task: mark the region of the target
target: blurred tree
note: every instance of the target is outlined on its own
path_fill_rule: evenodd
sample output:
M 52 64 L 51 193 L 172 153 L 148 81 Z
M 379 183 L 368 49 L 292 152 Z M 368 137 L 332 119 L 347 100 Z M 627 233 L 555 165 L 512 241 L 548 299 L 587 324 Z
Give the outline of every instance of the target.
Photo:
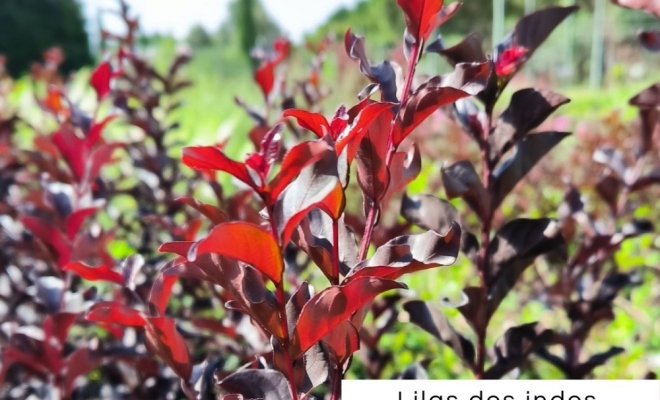
M 198 49 L 208 47 L 212 45 L 213 41 L 211 37 L 204 27 L 200 25 L 195 25 L 190 31 L 186 39 L 187 43 L 194 49 Z
M 256 45 L 257 35 L 256 25 L 254 11 L 254 0 L 238 0 L 234 3 L 238 5 L 238 19 L 239 23 L 237 27 L 240 37 L 241 48 L 245 56 L 251 61 L 250 54 L 255 45 Z M 252 62 L 254 67 L 256 62 Z
M 53 46 L 59 46 L 64 52 L 65 60 L 61 67 L 64 72 L 69 72 L 77 69 L 92 62 L 87 33 L 85 29 L 85 22 L 81 12 L 80 5 L 74 0 L 0 0 L 0 53 L 7 55 L 7 68 L 10 74 L 15 76 L 28 70 L 33 62 L 42 60 L 44 51 Z
M 230 49 L 237 43 L 243 56 L 247 59 L 255 66 L 250 54 L 254 47 L 260 43 L 267 44 L 271 43 L 274 39 L 281 35 L 281 29 L 268 14 L 260 0 L 234 0 L 229 7 L 229 17 L 226 22 L 222 24 L 218 33 L 218 43 L 223 46 L 223 49 Z

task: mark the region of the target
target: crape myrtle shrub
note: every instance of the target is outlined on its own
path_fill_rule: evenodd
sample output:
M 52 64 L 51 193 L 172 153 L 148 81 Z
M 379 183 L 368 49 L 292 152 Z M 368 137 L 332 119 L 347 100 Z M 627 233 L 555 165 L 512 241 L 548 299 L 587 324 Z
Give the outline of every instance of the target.
M 225 143 L 186 147 L 179 153 L 169 139 L 178 126 L 171 120 L 190 82 L 180 77 L 190 55 L 178 54 L 166 71 L 159 71 L 133 49 L 138 22 L 122 2 L 119 14 L 128 29 L 121 35 L 103 31 L 109 54 L 90 76 L 97 102 L 93 110 L 83 110 L 67 93 L 68 83 L 56 73 L 63 54 L 51 50 L 33 76 L 36 101 L 57 129 L 44 128 L 15 114 L 3 100 L 0 118 L 0 175 L 2 342 L 2 396 L 9 398 L 183 398 L 264 399 L 341 398 L 340 382 L 351 368 L 360 376 L 380 378 L 394 355 L 378 343 L 405 319 L 451 348 L 476 379 L 494 379 L 528 367 L 531 359 L 552 364 L 568 378 L 593 377 L 593 369 L 624 350 L 617 343 L 603 353 L 587 354 L 582 350 L 596 325 L 613 319 L 613 301 L 620 291 L 647 277 L 643 270 L 620 272 L 612 255 L 623 241 L 653 231 L 652 222 L 632 218 L 641 191 L 657 182 L 655 136 L 659 100 L 654 86 L 630 101 L 641 110 L 635 145 L 616 141 L 589 154 L 600 168 L 579 187 L 593 186 L 604 206 L 587 209 L 578 188 L 570 183 L 556 218 L 521 218 L 523 207 L 505 215 L 500 207 L 531 169 L 570 133 L 535 130 L 568 99 L 554 92 L 529 88 L 516 91 L 502 113 L 494 111 L 503 90 L 543 41 L 576 7 L 551 7 L 523 17 L 504 41 L 487 53 L 475 34 L 450 47 L 430 35 L 460 9 L 460 3 L 445 4 L 438 0 L 397 0 L 406 21 L 403 50 L 406 68 L 389 61 L 371 62 L 365 38 L 348 30 L 344 37 L 345 51 L 369 82 L 351 106 L 339 106 L 328 118 L 319 112 L 326 91 L 319 79 L 328 39 L 315 46 L 309 75 L 295 82 L 285 73 L 292 48 L 284 38 L 252 54 L 259 61 L 253 77 L 264 97 L 260 107 L 235 99 L 255 123 L 247 135 L 255 151 L 238 161 L 225 154 Z M 478 151 L 456 150 L 457 158 L 444 166 L 430 186 L 443 189 L 446 198 L 409 194 L 405 188 L 421 173 L 422 157 L 417 137 L 429 137 L 417 128 L 440 108 Z M 465 256 L 478 278 L 454 307 L 465 323 L 465 332 L 435 304 L 411 298 L 402 277 L 451 264 Z M 510 327 L 500 339 L 490 337 L 489 321 L 515 287 L 521 299 L 539 299 L 571 322 L 563 329 L 549 329 L 536 322 Z M 414 74 L 419 59 L 440 55 L 454 68 L 449 74 L 421 79 Z M 394 377 L 425 378 L 432 355 L 425 357 Z M 107 246 L 119 238 L 137 251 L 124 260 L 113 260 Z M 109 125 L 142 133 L 136 140 L 110 140 L 105 128 Z M 524 273 L 533 264 L 544 275 L 520 285 Z M 31 148 L 17 146 L 17 131 L 32 133 Z M 455 198 L 465 203 L 461 213 L 447 200 Z M 231 186 L 218 184 L 222 174 L 232 176 Z M 1 73 L 3 96 L 11 84 Z M 128 198 L 136 208 L 119 206 Z

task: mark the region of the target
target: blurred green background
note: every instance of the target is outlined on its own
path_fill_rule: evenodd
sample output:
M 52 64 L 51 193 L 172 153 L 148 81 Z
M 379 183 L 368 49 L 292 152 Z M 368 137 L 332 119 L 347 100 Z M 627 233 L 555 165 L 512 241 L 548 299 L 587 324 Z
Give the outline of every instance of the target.
M 157 67 L 164 69 L 183 45 L 193 52 L 193 60 L 184 73 L 194 84 L 181 95 L 184 105 L 171 118 L 180 122 L 180 129 L 170 138 L 173 155 L 185 144 L 210 144 L 229 137 L 229 155 L 238 158 L 252 149 L 246 135 L 254 122 L 234 103 L 233 96 L 239 96 L 250 104 L 260 105 L 262 95 L 252 78 L 252 65 L 248 53 L 256 45 L 270 43 L 285 30 L 268 13 L 259 0 L 235 0 L 228 3 L 228 18 L 213 31 L 199 25 L 192 27 L 185 39 L 162 34 L 144 33 L 139 42 L 139 50 L 153 58 Z M 628 122 L 636 118 L 636 111 L 627 105 L 628 99 L 660 78 L 657 55 L 642 51 L 634 33 L 641 27 L 660 27 L 660 22 L 638 12 L 617 8 L 606 2 L 602 62 L 603 79 L 595 86 L 590 79 L 593 45 L 594 1 L 579 1 L 582 10 L 558 29 L 540 49 L 500 101 L 500 109 L 507 104 L 506 97 L 518 88 L 530 86 L 550 87 L 572 99 L 555 114 L 566 118 L 572 129 L 586 121 L 599 121 L 618 113 L 621 121 Z M 616 303 L 616 319 L 610 324 L 595 330 L 586 350 L 590 354 L 621 345 L 627 351 L 594 371 L 598 378 L 642 378 L 650 369 L 660 373 L 660 292 L 660 251 L 655 234 L 627 242 L 615 257 L 623 270 L 643 265 L 648 267 L 644 285 L 621 296 Z M 335 35 L 336 42 L 328 53 L 320 83 L 330 89 L 330 96 L 324 101 L 322 111 L 329 115 L 340 104 L 356 103 L 356 94 L 367 82 L 354 65 L 348 69 L 342 67 L 343 54 L 342 35 L 347 28 L 366 36 L 367 49 L 372 60 L 379 61 L 393 54 L 401 58 L 398 48 L 404 25 L 403 17 L 394 0 L 365 0 L 349 8 L 340 8 L 304 40 L 316 43 L 329 34 Z M 396 355 L 385 376 L 401 370 L 413 362 L 434 356 L 429 372 L 432 378 L 470 378 L 451 351 L 414 326 L 400 322 L 393 333 L 385 336 L 381 344 Z M 47 47 L 71 42 L 66 70 L 75 71 L 69 95 L 84 108 L 95 101 L 92 90 L 87 84 L 91 57 L 100 59 L 103 43 L 55 29 L 47 35 L 37 38 L 38 32 L 24 35 L 20 41 L 37 46 L 30 52 L 21 47 L 21 51 L 37 62 Z M 538 320 L 550 328 L 567 328 L 568 318 L 526 295 L 529 291 L 525 283 L 533 279 L 536 269 L 529 268 L 517 290 L 507 297 L 491 324 L 489 347 L 510 326 Z M 418 297 L 441 304 L 440 299 L 458 297 L 462 288 L 475 282 L 476 277 L 466 259 L 461 258 L 454 266 L 417 273 L 406 281 Z M 488 47 L 493 29 L 493 1 L 466 0 L 462 10 L 440 31 L 446 44 L 456 43 L 468 32 L 479 31 Z M 9 97 L 12 108 L 29 120 L 38 115 L 28 74 L 30 62 L 10 65 L 16 80 Z M 548 5 L 573 4 L 569 1 L 505 1 L 504 31 L 508 32 L 525 12 Z M 518 196 L 536 196 L 548 204 L 543 208 L 526 210 L 526 217 L 548 212 L 552 217 L 562 198 L 564 187 L 547 186 L 541 194 L 534 188 L 525 188 Z M 4 31 L 15 12 L 19 27 L 27 11 L 20 7 L 38 5 L 40 1 L 4 0 L 0 5 L 0 38 L 9 36 Z M 410 187 L 412 193 L 428 192 L 426 181 L 437 179 L 442 161 L 451 161 L 452 147 L 448 146 L 445 160 L 426 159 L 422 174 Z M 305 77 L 312 57 L 302 41 L 294 49 L 290 63 L 290 77 Z M 428 55 L 421 63 L 418 73 L 432 75 L 448 71 L 446 63 L 435 55 Z M 536 359 L 526 377 L 561 378 L 559 371 L 542 361 Z M 658 221 L 660 210 L 656 203 L 637 209 L 637 216 Z M 455 309 L 444 308 L 456 328 L 470 337 L 470 331 Z M 0 51 L 11 61 L 21 44 L 0 39 Z M 127 134 L 120 125 L 115 124 L 108 134 L 119 138 Z M 580 143 L 571 141 L 549 155 L 555 157 Z M 75 11 L 72 25 L 85 23 Z M 113 252 L 120 257 L 127 250 L 118 245 Z M 38 17 L 33 16 L 22 24 L 38 24 Z M 360 377 L 360 367 L 355 365 L 351 377 Z M 76 52 L 82 45 L 90 48 L 89 56 L 84 52 Z M 69 8 L 76 3 L 61 1 Z M 454 203 L 463 210 L 461 202 Z

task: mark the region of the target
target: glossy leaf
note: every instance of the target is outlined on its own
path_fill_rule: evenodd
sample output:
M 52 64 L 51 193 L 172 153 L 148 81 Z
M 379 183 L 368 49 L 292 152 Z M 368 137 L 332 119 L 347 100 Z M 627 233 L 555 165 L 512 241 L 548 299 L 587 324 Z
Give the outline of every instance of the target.
M 569 102 L 568 98 L 550 91 L 528 88 L 515 92 L 508 107 L 499 118 L 489 138 L 491 151 L 489 158 L 491 165 L 496 165 L 500 158 L 504 154 L 533 129 L 540 125 L 546 118 L 560 106 Z
M 570 134 L 565 132 L 544 132 L 530 135 L 518 143 L 515 154 L 500 164 L 500 165 L 493 173 L 493 185 L 491 191 L 491 196 L 492 200 L 490 206 L 493 211 L 497 209 L 504 199 L 524 176 L 555 146 Z
M 293 398 L 286 378 L 281 372 L 273 370 L 253 369 L 244 369 L 236 372 L 219 382 L 219 386 L 225 391 L 231 394 L 239 394 L 248 399 L 279 400 L 289 400 Z
M 314 133 L 318 138 L 322 138 L 330 132 L 330 126 L 326 118 L 322 114 L 299 109 L 288 109 L 281 115 L 284 117 L 291 117 L 295 118 L 301 127 Z
M 332 204 L 328 204 L 328 209 L 337 209 L 343 207 L 343 193 L 338 176 L 337 165 L 337 157 L 334 151 L 323 152 L 323 157 L 314 163 L 303 168 L 296 180 L 280 195 L 275 204 L 274 216 L 278 235 L 284 244 L 289 242 L 294 229 L 312 208 L 320 206 L 326 199 Z M 337 192 L 338 185 L 341 192 Z
M 202 239 L 190 248 L 189 258 L 193 263 L 198 256 L 207 253 L 213 253 L 232 258 L 250 265 L 261 272 L 275 283 L 280 284 L 284 267 L 282 255 L 279 247 L 272 234 L 255 225 L 239 221 L 223 223 L 215 227 L 206 238 Z
M 449 230 L 443 236 L 432 230 L 422 234 L 401 236 L 393 239 L 378 248 L 371 258 L 356 265 L 347 277 L 347 282 L 364 277 L 377 277 L 391 279 L 397 279 L 405 274 L 441 266 L 453 265 L 457 258 L 460 244 L 461 230 L 458 224 L 454 222 Z
M 296 325 L 295 335 L 293 339 L 294 354 L 300 354 L 318 342 L 333 329 L 349 318 L 351 314 L 383 292 L 394 289 L 406 289 L 405 285 L 391 280 L 369 277 L 361 277 L 353 280 L 342 286 L 332 286 L 322 291 L 316 295 L 304 306 Z
M 440 107 L 450 104 L 462 98 L 479 93 L 486 87 L 491 71 L 488 63 L 458 64 L 453 72 L 441 78 L 433 78 L 420 86 L 416 91 L 411 94 L 401 108 L 397 116 L 393 134 L 393 141 L 396 147 L 418 126 L 428 117 Z
M 398 0 L 397 3 L 404 13 L 406 22 L 407 29 L 419 44 L 426 41 L 438 24 L 438 15 L 442 8 L 443 0 Z
M 279 173 L 269 182 L 270 192 L 270 198 L 273 203 L 280 195 L 303 170 L 305 168 L 322 158 L 327 157 L 331 158 L 334 151 L 327 141 L 322 140 L 310 141 L 301 143 L 291 148 L 285 155 Z

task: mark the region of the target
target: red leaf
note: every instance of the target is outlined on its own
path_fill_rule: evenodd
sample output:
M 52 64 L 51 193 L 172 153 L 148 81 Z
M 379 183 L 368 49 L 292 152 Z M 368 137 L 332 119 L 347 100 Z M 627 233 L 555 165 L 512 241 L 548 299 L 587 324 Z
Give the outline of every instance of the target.
M 163 244 L 159 247 L 159 252 L 163 252 L 172 253 L 179 255 L 182 257 L 187 258 L 189 250 L 194 243 L 195 242 L 189 241 L 176 241 L 172 242 L 167 242 Z
M 307 350 L 344 321 L 348 320 L 353 313 L 382 293 L 389 290 L 407 288 L 404 284 L 389 280 L 367 277 L 361 277 L 342 286 L 332 286 L 315 295 L 303 308 L 295 328 L 294 345 L 296 356 Z
M 84 141 L 75 134 L 73 130 L 65 127 L 56 132 L 52 137 L 53 142 L 57 147 L 65 161 L 69 166 L 75 177 L 79 179 L 84 175 L 85 167 L 85 159 L 86 153 L 84 150 Z
M 333 151 L 331 146 L 327 142 L 322 140 L 311 141 L 300 143 L 289 150 L 284 157 L 280 170 L 277 175 L 273 178 L 269 184 L 270 190 L 270 197 L 271 201 L 275 201 L 281 193 L 300 173 L 302 169 L 317 161 L 327 153 L 325 152 Z
M 85 143 L 87 149 L 91 149 L 96 142 L 100 139 L 103 131 L 108 123 L 109 123 L 117 117 L 114 115 L 110 115 L 105 118 L 99 122 L 94 121 L 87 135 Z
M 269 61 L 262 63 L 260 67 L 255 71 L 254 78 L 259 85 L 261 89 L 264 96 L 265 101 L 268 102 L 269 96 L 274 86 L 275 78 L 275 71 L 276 63 L 272 61 Z
M 157 355 L 161 357 L 165 363 L 173 369 L 183 380 L 188 381 L 192 372 L 192 366 L 187 346 L 185 341 L 182 336 L 178 333 L 174 320 L 164 317 L 152 317 L 147 319 L 146 332 L 147 343 Z
M 330 132 L 330 126 L 326 118 L 321 114 L 299 109 L 287 109 L 282 115 L 284 118 L 289 117 L 295 118 L 301 127 L 314 133 L 320 138 L 323 138 L 326 134 Z
M 112 69 L 111 64 L 107 61 L 105 61 L 100 64 L 97 67 L 93 72 L 90 78 L 90 83 L 96 92 L 98 101 L 100 101 L 107 96 L 110 91 L 110 81 L 112 77 Z
M 160 315 L 164 315 L 168 303 L 170 298 L 173 286 L 177 279 L 176 276 L 160 273 L 152 285 L 150 292 L 149 302 L 155 306 L 158 310 Z
M 95 369 L 103 363 L 104 358 L 98 355 L 93 354 L 92 350 L 88 348 L 77 348 L 64 360 L 63 369 L 67 372 L 64 374 L 62 386 L 66 398 L 70 397 L 73 390 L 76 378 L 87 374 Z
M 527 58 L 528 50 L 521 46 L 513 46 L 503 51 L 502 53 L 498 58 L 495 64 L 495 72 L 498 77 L 506 77 L 518 70 Z
M 125 326 L 139 327 L 143 327 L 146 325 L 146 321 L 142 313 L 136 310 L 119 303 L 113 302 L 99 302 L 93 306 L 87 315 L 86 319 L 93 322 L 98 322 L 110 324 L 117 324 Z
M 230 338 L 236 338 L 237 334 L 236 330 L 230 325 L 225 325 L 220 321 L 216 319 L 212 318 L 193 318 L 191 322 L 196 328 L 207 330 L 224 335 Z
M 398 5 L 404 11 L 407 29 L 412 36 L 416 39 L 418 43 L 426 41 L 438 24 L 438 15 L 442 8 L 443 0 L 397 0 Z
M 175 200 L 176 201 L 183 203 L 189 206 L 198 211 L 203 215 L 210 219 L 213 224 L 217 225 L 228 221 L 227 215 L 217 207 L 212 205 L 203 203 L 191 197 L 182 197 Z
M 66 219 L 66 229 L 67 235 L 70 240 L 74 240 L 80 228 L 86 219 L 97 211 L 97 208 L 92 207 L 78 210 L 70 214 Z
M 61 312 L 54 315 L 46 317 L 43 324 L 46 335 L 54 337 L 58 340 L 60 345 L 63 346 L 66 340 L 70 328 L 78 317 L 78 313 Z
M 395 103 L 375 102 L 368 105 L 361 110 L 355 118 L 350 128 L 345 134 L 338 137 L 335 146 L 337 154 L 341 154 L 344 148 L 348 145 L 348 162 L 350 163 L 354 157 L 360 142 L 371 126 L 379 117 L 383 113 L 387 110 L 391 110 Z M 393 114 L 388 113 L 391 119 Z
M 71 255 L 71 245 L 61 231 L 48 223 L 36 217 L 27 216 L 20 219 L 22 224 L 46 245 L 52 247 L 57 253 L 57 262 L 59 267 L 62 267 L 70 261 Z
M 117 149 L 123 147 L 123 144 L 119 143 L 109 143 L 101 146 L 92 152 L 89 158 L 89 166 L 88 179 L 91 183 L 97 178 L 100 173 L 102 167 L 107 164 L 113 161 L 112 156 L 113 152 Z
M 121 274 L 113 270 L 109 267 L 105 265 L 94 267 L 87 266 L 80 262 L 75 262 L 67 265 L 62 269 L 65 271 L 72 271 L 87 281 L 106 281 L 115 283 L 123 286 L 123 278 Z
M 221 149 L 214 147 L 193 146 L 184 148 L 183 151 L 182 162 L 186 165 L 194 169 L 201 170 L 223 171 L 228 173 L 253 188 L 257 188 L 251 177 L 246 166 L 225 156 Z
M 250 265 L 261 272 L 277 284 L 281 282 L 284 266 L 281 252 L 278 244 L 271 233 L 265 231 L 256 225 L 245 222 L 228 222 L 215 227 L 206 238 L 196 243 L 189 251 L 194 258 L 201 254 L 208 253 L 215 253 L 241 261 Z
M 389 173 L 386 163 L 388 148 L 388 137 L 392 124 L 393 113 L 390 110 L 379 114 L 369 129 L 367 135 L 360 141 L 356 156 L 358 183 L 367 200 L 366 205 L 370 202 L 374 202 L 378 203 L 384 195 L 389 184 Z
M 340 364 L 342 364 L 349 359 L 350 356 L 360 348 L 360 337 L 357 328 L 348 320 L 342 322 L 328 333 L 322 340 L 327 345 L 337 358 Z

